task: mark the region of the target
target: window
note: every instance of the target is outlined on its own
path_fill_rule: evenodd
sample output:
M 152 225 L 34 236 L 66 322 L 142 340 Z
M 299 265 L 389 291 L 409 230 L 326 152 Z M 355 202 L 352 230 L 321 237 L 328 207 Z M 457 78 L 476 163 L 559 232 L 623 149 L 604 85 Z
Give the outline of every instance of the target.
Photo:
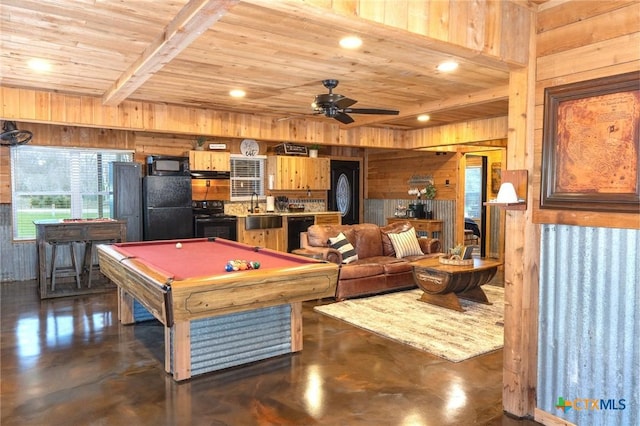
M 465 173 L 465 217 L 474 218 L 481 218 L 482 196 L 482 168 L 479 166 L 467 166 Z
M 266 156 L 256 156 L 248 157 L 231 154 L 231 201 L 248 201 L 253 193 L 258 194 L 258 197 L 265 197 L 264 177 Z
M 11 157 L 13 236 L 15 240 L 34 239 L 36 234 L 33 220 L 71 218 L 111 218 L 110 212 L 109 163 L 116 161 L 133 161 L 132 151 L 42 147 L 34 146 L 16 146 L 11 148 Z

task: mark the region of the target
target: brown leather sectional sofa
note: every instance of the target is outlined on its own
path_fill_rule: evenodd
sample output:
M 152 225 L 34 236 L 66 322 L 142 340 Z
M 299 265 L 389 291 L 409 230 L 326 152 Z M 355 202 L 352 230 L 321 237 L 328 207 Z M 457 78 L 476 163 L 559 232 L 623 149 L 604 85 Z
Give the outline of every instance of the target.
M 323 259 L 340 265 L 339 279 L 335 296 L 337 300 L 386 292 L 392 290 L 405 289 L 415 287 L 412 270 L 409 262 L 428 257 L 435 257 L 441 254 L 441 242 L 437 239 L 422 237 L 418 239 L 423 255 L 419 256 L 408 256 L 400 259 L 396 258 L 395 251 L 388 234 L 406 231 L 413 228 L 409 222 L 398 222 L 383 227 L 373 224 L 339 225 L 314 225 L 308 228 L 307 232 L 301 233 L 301 247 L 319 254 Z M 331 247 L 328 240 L 337 236 L 341 231 L 355 249 L 358 255 L 358 260 L 348 264 L 342 264 L 342 254 L 337 250 Z

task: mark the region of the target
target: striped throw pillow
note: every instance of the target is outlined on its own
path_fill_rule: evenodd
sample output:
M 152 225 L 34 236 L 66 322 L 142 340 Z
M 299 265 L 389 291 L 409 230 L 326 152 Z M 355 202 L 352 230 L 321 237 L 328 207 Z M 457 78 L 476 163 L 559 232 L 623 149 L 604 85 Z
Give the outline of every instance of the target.
M 393 246 L 397 258 L 400 259 L 407 256 L 418 255 L 424 255 L 420 247 L 414 228 L 412 228 L 406 231 L 398 233 L 389 233 L 388 236 Z
M 352 262 L 358 260 L 358 256 L 353 246 L 347 239 L 345 235 L 341 232 L 339 235 L 333 238 L 329 238 L 329 245 L 333 248 L 337 250 L 341 253 L 343 258 L 342 263 L 347 264 Z

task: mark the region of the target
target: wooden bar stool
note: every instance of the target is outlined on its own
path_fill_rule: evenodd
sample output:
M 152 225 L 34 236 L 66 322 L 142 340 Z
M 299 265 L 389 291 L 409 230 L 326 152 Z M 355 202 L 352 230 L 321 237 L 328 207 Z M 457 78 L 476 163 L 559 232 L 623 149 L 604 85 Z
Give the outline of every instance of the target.
M 49 243 L 52 245 L 51 270 L 51 290 L 55 292 L 55 285 L 56 277 L 59 273 L 62 276 L 75 276 L 77 287 L 79 290 L 81 287 L 81 283 L 76 261 L 75 250 L 73 242 L 64 241 L 64 242 L 53 241 Z M 59 245 L 69 247 L 72 266 L 62 266 L 58 272 L 59 267 L 57 264 L 57 248 Z

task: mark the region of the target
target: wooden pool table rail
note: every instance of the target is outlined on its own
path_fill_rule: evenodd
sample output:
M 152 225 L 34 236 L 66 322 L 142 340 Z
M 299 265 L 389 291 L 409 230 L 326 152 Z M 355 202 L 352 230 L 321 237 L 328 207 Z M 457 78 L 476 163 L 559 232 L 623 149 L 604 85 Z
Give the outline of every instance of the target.
M 223 271 L 212 275 L 196 277 L 174 281 L 171 276 L 148 267 L 137 259 L 124 256 L 109 245 L 102 245 L 98 247 L 101 270 L 122 289 L 129 293 L 166 326 L 171 326 L 172 322 L 177 320 L 202 318 L 277 305 L 335 296 L 338 266 L 331 263 L 313 262 L 313 269 L 306 264 L 274 269 L 262 269 L 227 273 Z M 124 318 L 120 318 L 123 323 L 127 323 Z

